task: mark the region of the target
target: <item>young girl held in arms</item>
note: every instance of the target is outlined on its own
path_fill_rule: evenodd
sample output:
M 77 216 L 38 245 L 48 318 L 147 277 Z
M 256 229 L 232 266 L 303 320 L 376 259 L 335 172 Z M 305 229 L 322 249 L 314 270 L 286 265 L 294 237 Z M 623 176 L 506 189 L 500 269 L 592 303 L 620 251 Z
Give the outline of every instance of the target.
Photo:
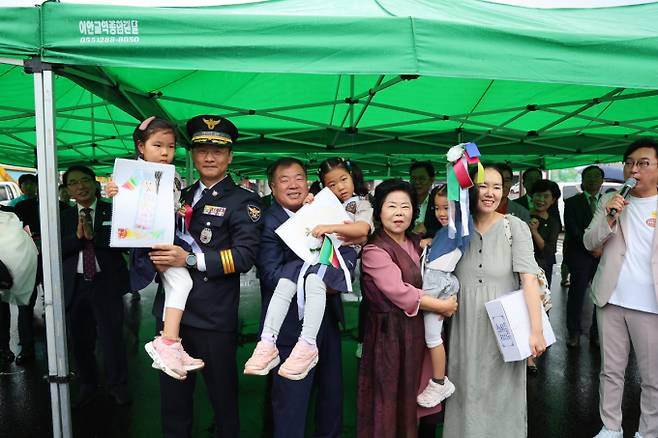
M 449 237 L 449 204 L 446 184 L 433 189 L 430 195 L 430 199 L 433 203 L 434 214 L 442 227 L 436 234 L 433 239 L 424 239 L 420 242 L 423 247 L 431 245 L 427 250 L 426 263 L 423 280 L 423 293 L 432 297 L 442 299 L 450 299 L 453 312 L 457 310 L 457 303 L 455 297 L 459 288 L 459 282 L 453 272 L 468 242 L 468 236 L 461 237 L 461 215 L 456 211 L 455 235 L 453 239 Z M 417 397 L 417 401 L 420 406 L 427 408 L 432 408 L 454 393 L 455 387 L 445 374 L 446 366 L 446 357 L 442 337 L 443 316 L 430 312 L 424 312 L 425 339 L 432 361 L 432 377 L 425 388 Z
M 153 368 L 161 370 L 173 378 L 181 380 L 185 379 L 188 371 L 195 371 L 204 367 L 204 361 L 190 357 L 183 348 L 179 334 L 181 320 L 187 299 L 193 284 L 187 268 L 183 267 L 170 267 L 160 274 L 165 294 L 165 300 L 163 316 L 164 324 L 162 333 L 144 347 L 153 360 Z M 176 127 L 168 121 L 152 116 L 143 121 L 134 131 L 133 137 L 138 158 L 149 162 L 170 164 L 174 161 L 176 142 Z M 152 281 L 156 274 L 155 268 L 148 256 L 148 250 L 134 249 L 131 255 L 131 286 L 133 290 L 143 289 Z M 182 185 L 180 177 L 176 173 L 174 183 L 174 205 L 179 206 Z M 109 182 L 106 189 L 108 196 L 113 197 L 118 193 L 119 187 L 113 182 Z M 184 231 L 183 218 L 177 215 L 177 234 Z M 176 236 L 174 243 L 185 248 L 189 248 L 188 244 Z

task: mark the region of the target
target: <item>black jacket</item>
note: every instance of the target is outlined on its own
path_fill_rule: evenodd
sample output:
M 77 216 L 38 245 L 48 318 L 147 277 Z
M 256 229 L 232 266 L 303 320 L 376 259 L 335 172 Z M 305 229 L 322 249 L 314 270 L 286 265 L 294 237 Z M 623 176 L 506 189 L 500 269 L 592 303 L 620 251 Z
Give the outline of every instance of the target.
M 201 272 L 194 269 L 189 270 L 193 283 L 193 287 L 188 297 L 181 324 L 201 329 L 235 333 L 238 329 L 238 308 L 240 293 L 240 274 L 251 270 L 258 254 L 262 224 L 261 214 L 262 210 L 260 198 L 252 192 L 236 185 L 228 176 L 208 190 L 194 206 L 189 228 L 189 232 L 205 256 L 206 272 Z M 160 289 L 154 303 L 153 314 L 161 320 L 164 303 L 164 293 Z M 186 204 L 192 205 L 195 192 L 199 186 L 199 181 L 183 190 L 182 198 Z
M 125 251 L 121 249 L 109 248 L 111 228 L 112 204 L 98 200 L 94 216 L 94 237 L 93 242 L 95 253 L 102 275 L 103 280 L 97 282 L 97 287 L 105 289 L 105 293 L 109 293 L 122 295 L 129 292 L 128 272 L 125 260 Z M 77 207 L 62 210 L 60 214 L 61 220 L 61 238 L 65 302 L 70 305 L 74 292 L 79 254 L 84 245 L 84 239 L 78 239 L 76 235 L 79 215 Z

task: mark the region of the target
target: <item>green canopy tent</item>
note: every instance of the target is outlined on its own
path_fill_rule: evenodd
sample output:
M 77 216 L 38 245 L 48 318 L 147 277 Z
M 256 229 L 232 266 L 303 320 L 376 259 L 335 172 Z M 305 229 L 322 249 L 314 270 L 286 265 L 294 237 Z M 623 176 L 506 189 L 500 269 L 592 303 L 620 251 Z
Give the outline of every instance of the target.
M 54 185 L 57 168 L 81 161 L 109 173 L 114 157 L 133 155 L 129 138 L 135 121 L 156 113 L 183 124 L 188 117 L 201 113 L 218 113 L 234 119 L 243 137 L 236 147 L 233 169 L 248 176 L 261 176 L 267 164 L 281 154 L 294 154 L 315 163 L 332 154 L 360 160 L 370 177 L 404 175 L 412 159 L 431 159 L 439 164 L 446 149 L 459 141 L 476 141 L 488 160 L 508 160 L 517 167 L 536 165 L 553 168 L 618 159 L 622 149 L 634 136 L 658 134 L 657 98 L 658 37 L 654 29 L 658 8 L 656 4 L 584 10 L 536 10 L 477 1 L 371 0 L 275 0 L 241 5 L 199 8 L 148 8 L 74 5 L 49 2 L 38 8 L 0 9 L 0 62 L 10 65 L 0 70 L 0 163 L 33 164 L 34 129 L 37 134 L 37 162 L 40 173 L 43 225 L 46 289 L 52 289 L 57 334 L 63 326 L 56 195 Z M 60 395 L 53 395 L 53 415 L 61 434 L 68 435 L 65 346 L 59 335 L 57 366 L 51 370 Z M 21 71 L 24 61 L 34 76 L 35 105 L 30 91 L 32 79 Z
M 24 51 L 0 49 L 0 55 L 29 54 L 36 46 L 42 60 L 53 63 L 58 78 L 57 129 L 59 166 L 82 161 L 95 165 L 100 173 L 108 173 L 115 156 L 132 156 L 130 134 L 136 120 L 152 114 L 163 114 L 183 124 L 189 116 L 203 112 L 230 115 L 242 132 L 232 169 L 252 177 L 263 176 L 266 165 L 279 155 L 293 153 L 314 163 L 337 153 L 361 161 L 370 177 L 405 175 L 411 159 L 430 159 L 440 164 L 446 148 L 458 142 L 475 140 L 489 160 L 508 160 L 517 168 L 533 165 L 554 168 L 618 159 L 621 150 L 633 136 L 657 134 L 656 37 L 653 25 L 658 6 L 651 5 L 585 10 L 535 10 L 470 0 L 461 2 L 391 1 L 355 1 L 317 2 L 286 0 L 207 8 L 136 8 L 45 3 L 39 11 L 40 27 L 16 26 Z M 28 165 L 35 159 L 27 144 L 32 144 L 29 116 L 17 126 L 10 118 L 29 113 L 29 93 L 20 93 L 0 108 L 0 143 L 7 148 L 0 161 Z M 19 83 L 23 74 L 16 68 L 2 77 Z

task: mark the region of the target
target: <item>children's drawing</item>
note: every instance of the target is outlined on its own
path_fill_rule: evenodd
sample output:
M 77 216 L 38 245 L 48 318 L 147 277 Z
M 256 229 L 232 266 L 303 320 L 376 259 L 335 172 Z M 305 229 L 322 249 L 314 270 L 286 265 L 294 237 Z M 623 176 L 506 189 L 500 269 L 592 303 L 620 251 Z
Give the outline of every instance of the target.
M 113 199 L 113 212 L 111 246 L 118 247 L 149 247 L 157 243 L 172 243 L 174 231 L 174 202 L 173 197 L 175 166 L 134 160 L 116 159 L 113 177 L 119 187 L 119 192 Z

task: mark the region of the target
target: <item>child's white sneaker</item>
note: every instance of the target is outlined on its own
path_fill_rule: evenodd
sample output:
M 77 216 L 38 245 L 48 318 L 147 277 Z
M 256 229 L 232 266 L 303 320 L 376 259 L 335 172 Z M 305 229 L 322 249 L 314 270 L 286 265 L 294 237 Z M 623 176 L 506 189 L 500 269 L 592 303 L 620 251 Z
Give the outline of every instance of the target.
M 604 426 L 601 430 L 594 438 L 623 438 L 623 430 L 617 431 L 612 431 L 608 429 Z
M 426 387 L 417 397 L 417 402 L 421 407 L 428 408 L 433 408 L 453 394 L 455 390 L 454 384 L 445 376 L 443 385 L 437 383 L 430 379 Z

